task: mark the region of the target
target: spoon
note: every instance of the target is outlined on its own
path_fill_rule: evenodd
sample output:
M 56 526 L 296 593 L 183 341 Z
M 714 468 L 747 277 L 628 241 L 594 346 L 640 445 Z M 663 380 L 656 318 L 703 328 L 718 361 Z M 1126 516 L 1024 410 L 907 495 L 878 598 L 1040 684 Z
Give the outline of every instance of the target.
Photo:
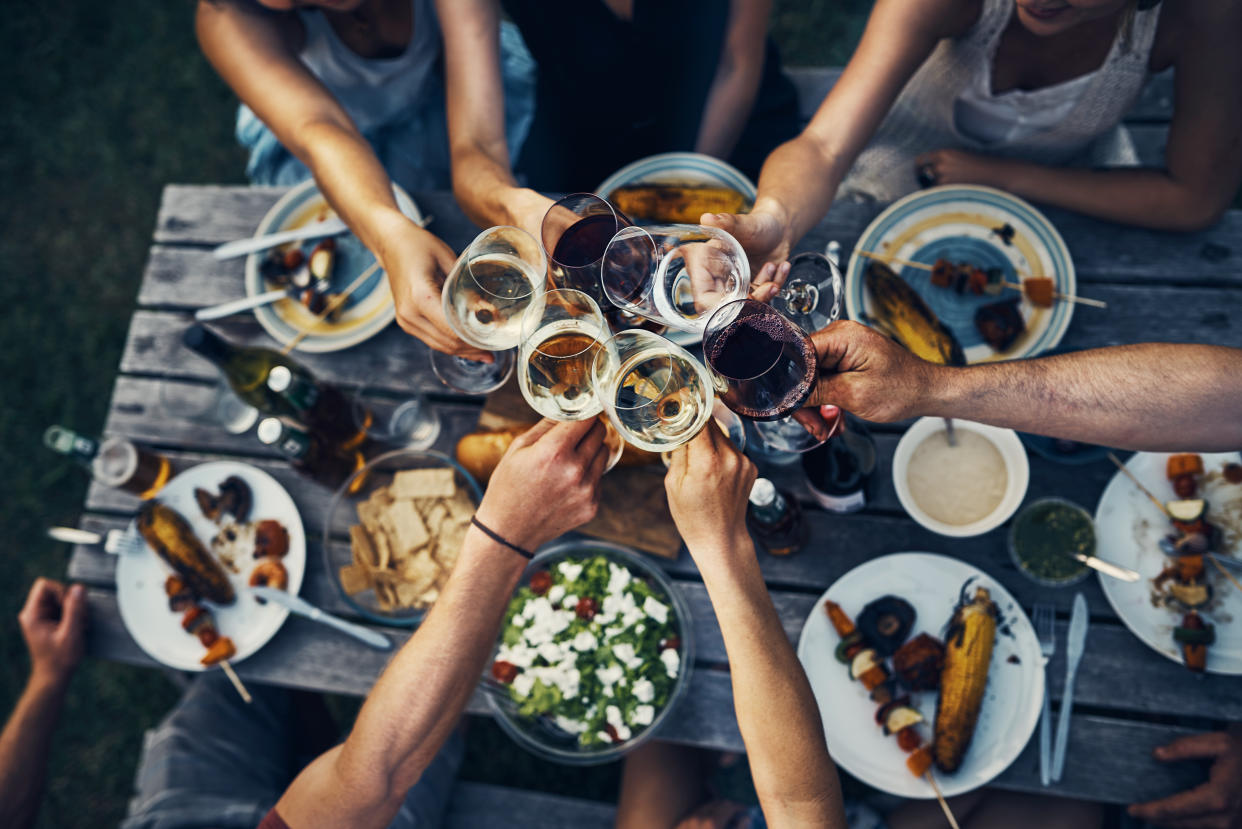
M 1094 556 L 1088 555 L 1082 553 L 1066 551 L 1064 554 L 1081 562 L 1089 567 L 1114 578 L 1127 582 L 1134 582 L 1141 578 L 1140 573 Z

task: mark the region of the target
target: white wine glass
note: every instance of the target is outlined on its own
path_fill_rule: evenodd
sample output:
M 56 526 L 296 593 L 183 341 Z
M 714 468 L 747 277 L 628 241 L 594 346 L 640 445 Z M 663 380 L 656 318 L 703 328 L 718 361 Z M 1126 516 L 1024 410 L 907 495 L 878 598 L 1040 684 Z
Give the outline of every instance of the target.
M 823 329 L 840 317 L 843 294 L 843 282 L 840 270 L 832 254 L 838 246 L 834 241 L 828 248 L 828 255 L 811 252 L 800 253 L 789 259 L 790 270 L 781 289 L 771 300 L 771 305 L 806 331 L 813 332 Z
M 610 241 L 601 264 L 601 290 L 610 303 L 624 311 L 682 331 L 701 334 L 713 312 L 721 305 L 747 297 L 750 286 L 750 271 L 747 256 L 739 243 L 729 234 L 716 228 L 696 225 L 653 225 L 622 228 Z
M 638 329 L 620 332 L 604 343 L 594 359 L 591 377 L 593 388 L 612 424 L 626 441 L 644 450 L 661 453 L 667 452 L 694 438 L 711 416 L 714 397 L 708 372 L 690 353 L 655 333 Z
M 483 230 L 463 252 L 446 278 L 441 296 L 445 318 L 452 329 L 468 345 L 494 352 L 494 363 L 489 363 L 433 352 L 431 357 L 433 370 L 443 383 L 463 393 L 484 394 L 500 387 L 512 373 L 515 362 L 512 350 L 521 342 L 521 320 L 527 309 L 541 307 L 546 287 L 547 259 L 539 242 L 518 227 L 498 226 Z

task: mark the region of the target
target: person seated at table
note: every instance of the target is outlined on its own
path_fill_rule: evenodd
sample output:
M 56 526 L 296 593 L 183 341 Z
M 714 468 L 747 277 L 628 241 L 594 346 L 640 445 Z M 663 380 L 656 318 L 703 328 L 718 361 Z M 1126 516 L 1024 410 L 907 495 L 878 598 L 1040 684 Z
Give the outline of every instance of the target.
M 775 46 L 766 36 L 770 0 L 464 0 L 438 0 L 445 44 L 454 191 L 465 213 L 480 225 L 506 224 L 522 227 L 538 238 L 541 219 L 552 202 L 539 192 L 591 191 L 615 170 L 646 155 L 672 151 L 696 151 L 728 160 L 753 176 L 773 147 L 796 135 L 800 126 L 795 89 L 781 73 Z M 518 25 L 538 65 L 535 113 L 527 140 L 520 150 L 506 142 L 501 126 L 502 92 L 496 33 L 502 10 Z
M 559 423 L 544 419 L 515 440 L 495 470 L 475 518 L 505 543 L 472 525 L 450 577 L 433 608 L 388 665 L 368 695 L 346 740 L 316 757 L 299 772 L 296 741 L 298 732 L 288 691 L 256 686 L 253 705 L 244 705 L 217 671 L 200 677 L 161 726 L 146 740 L 126 829 L 181 827 L 289 827 L 436 826 L 440 823 L 464 748 L 457 724 L 491 654 L 509 601 L 528 560 L 509 545 L 529 551 L 593 518 L 598 505 L 600 479 L 608 459 L 604 426 L 597 420 Z
M 35 825 L 42 798 L 52 733 L 56 727 L 70 681 L 83 654 L 88 613 L 84 587 L 80 585 L 68 587 L 57 581 L 39 578 L 32 585 L 18 620 L 32 666 L 26 685 L 0 736 L 0 825 L 12 829 L 26 829 Z
M 242 101 L 237 118 L 237 138 L 250 153 L 246 173 L 253 184 L 289 186 L 313 176 L 332 206 L 379 261 L 391 280 L 399 325 L 437 350 L 482 357 L 456 337 L 443 318 L 439 285 L 457 257 L 447 245 L 400 213 L 391 188 L 393 181 L 407 190 L 449 188 L 450 164 L 444 102 L 441 37 L 432 0 L 198 0 L 195 30 L 204 55 Z M 518 148 L 531 118 L 532 65 L 515 29 L 507 25 L 501 32 L 503 71 L 507 108 L 496 112 L 496 130 Z
M 745 522 L 747 501 L 757 469 L 712 422 L 695 439 L 673 451 L 665 483 L 670 510 L 682 537 L 703 578 L 728 655 L 735 710 L 761 809 L 750 815 L 753 826 L 770 826 L 847 827 L 838 777 L 828 751 L 816 701 L 768 593 Z M 681 826 L 724 826 L 740 814 L 736 804 L 704 802 L 700 765 L 692 749 L 656 744 L 636 750 L 624 770 L 616 823 L 619 829 L 662 829 Z
M 835 197 L 855 196 L 890 202 L 924 185 L 986 184 L 1034 201 L 1125 224 L 1170 230 L 1194 231 L 1216 223 L 1242 184 L 1242 54 L 1235 42 L 1242 25 L 1242 0 L 1207 3 L 1149 0 L 877 0 L 856 53 L 802 134 L 774 151 L 764 166 L 753 211 L 744 217 L 722 214 L 702 219 L 736 235 L 756 264 L 783 262 L 793 246 L 826 213 Z M 1153 71 L 1174 67 L 1175 106 L 1162 168 L 1140 168 L 1129 139 L 1119 125 Z
M 830 406 L 824 417 L 831 420 L 839 407 L 871 422 L 890 422 L 923 416 L 959 418 L 1051 437 L 1141 451 L 1238 451 L 1242 445 L 1242 348 L 1209 345 L 1154 343 L 1113 346 L 1046 357 L 953 367 L 928 363 L 873 329 L 853 321 L 838 321 L 811 336 L 818 354 L 819 376 L 808 406 Z

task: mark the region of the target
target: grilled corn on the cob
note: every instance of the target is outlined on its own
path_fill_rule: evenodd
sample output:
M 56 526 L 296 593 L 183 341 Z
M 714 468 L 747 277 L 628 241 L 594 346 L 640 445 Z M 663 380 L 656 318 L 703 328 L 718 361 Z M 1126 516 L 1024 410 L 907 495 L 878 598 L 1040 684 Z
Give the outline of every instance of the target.
M 744 195 L 726 187 L 658 185 L 636 185 L 618 188 L 610 194 L 610 198 L 621 211 L 630 217 L 667 222 L 697 224 L 703 213 L 739 213 L 745 206 Z
M 224 570 L 199 540 L 183 517 L 172 508 L 154 500 L 143 503 L 136 520 L 137 529 L 147 543 L 176 572 L 195 595 L 221 605 L 231 604 L 235 599 L 234 590 Z
M 933 755 L 938 768 L 947 773 L 957 771 L 967 751 L 975 729 L 984 696 L 996 632 L 996 608 L 986 588 L 978 587 L 971 601 L 962 601 L 951 619 L 945 639 L 945 655 L 934 727 Z
M 866 269 L 863 281 L 874 303 L 874 317 L 910 351 L 925 360 L 946 365 L 965 365 L 965 357 L 961 346 L 952 333 L 931 310 L 921 296 L 887 266 L 878 262 L 871 262 Z

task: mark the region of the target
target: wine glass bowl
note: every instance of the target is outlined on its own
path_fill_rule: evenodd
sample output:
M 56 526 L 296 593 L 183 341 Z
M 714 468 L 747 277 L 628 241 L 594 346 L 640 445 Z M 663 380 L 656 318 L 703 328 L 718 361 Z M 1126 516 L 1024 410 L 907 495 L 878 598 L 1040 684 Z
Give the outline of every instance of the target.
M 804 404 L 814 390 L 817 373 L 817 356 L 809 336 L 797 325 L 771 306 L 751 299 L 741 299 L 724 304 L 712 315 L 704 331 L 703 344 L 705 359 L 717 393 L 725 404 L 740 416 L 755 420 L 774 420 L 787 416 Z
M 606 199 L 591 193 L 575 193 L 564 197 L 552 205 L 545 215 L 541 225 L 541 241 L 547 257 L 549 277 L 556 288 L 580 290 L 598 302 L 605 300 L 599 287 L 600 264 L 609 241 L 623 228 L 633 224 Z
M 838 319 L 842 309 L 843 286 L 841 272 L 831 258 L 815 252 L 804 252 L 790 258 L 790 270 L 781 289 L 771 301 L 772 306 L 790 318 L 807 331 L 819 331 Z
M 450 326 L 463 341 L 477 348 L 492 351 L 500 351 L 516 347 L 520 343 L 522 317 L 528 308 L 538 308 L 542 302 L 546 285 L 547 260 L 541 245 L 525 231 L 512 226 L 497 226 L 482 231 L 463 252 L 446 278 L 442 292 L 443 311 Z
M 525 315 L 522 322 L 522 342 L 519 352 L 519 387 L 528 404 L 539 414 L 557 420 L 582 420 L 599 414 L 603 409 L 591 385 L 591 367 L 604 341 L 608 339 L 608 328 L 598 304 L 583 292 L 570 289 L 559 289 L 547 292 L 543 307 Z

